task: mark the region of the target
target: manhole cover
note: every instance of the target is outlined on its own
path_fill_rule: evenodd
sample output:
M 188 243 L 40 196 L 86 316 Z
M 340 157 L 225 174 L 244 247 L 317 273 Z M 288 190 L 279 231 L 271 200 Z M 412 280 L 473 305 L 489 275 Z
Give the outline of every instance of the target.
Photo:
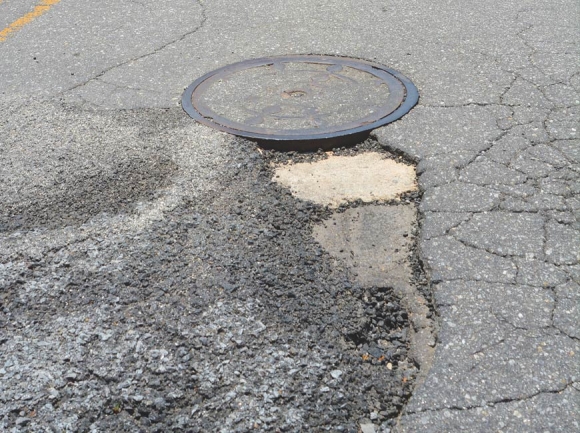
M 365 138 L 371 130 L 398 119 L 408 112 L 418 101 L 418 91 L 411 81 L 398 72 L 381 65 L 356 59 L 326 56 L 301 55 L 255 59 L 233 64 L 213 71 L 196 80 L 186 90 L 182 99 L 182 107 L 192 118 L 211 127 L 260 142 L 262 146 L 284 150 L 308 150 L 353 144 Z

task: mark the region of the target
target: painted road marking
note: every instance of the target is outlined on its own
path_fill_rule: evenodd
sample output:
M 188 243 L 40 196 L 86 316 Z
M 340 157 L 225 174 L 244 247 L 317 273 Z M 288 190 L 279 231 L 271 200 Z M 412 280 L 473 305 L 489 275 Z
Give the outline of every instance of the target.
M 39 4 L 35 6 L 32 11 L 19 18 L 0 31 L 0 42 L 4 42 L 12 33 L 16 32 L 29 23 L 46 12 L 54 5 L 60 2 L 60 0 L 41 0 Z M 0 0 L 1 4 L 2 0 Z

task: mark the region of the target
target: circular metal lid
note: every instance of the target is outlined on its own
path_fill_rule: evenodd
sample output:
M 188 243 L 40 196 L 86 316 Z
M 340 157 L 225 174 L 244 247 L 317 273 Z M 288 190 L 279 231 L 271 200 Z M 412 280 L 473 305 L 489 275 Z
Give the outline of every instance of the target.
M 287 150 L 294 149 L 298 150 L 324 148 L 340 145 L 351 144 L 352 139 L 360 141 L 361 135 L 400 118 L 418 102 L 418 91 L 411 81 L 398 72 L 381 65 L 351 58 L 307 55 L 297 55 L 256 59 L 240 62 L 218 69 L 199 78 L 188 87 L 182 96 L 182 106 L 191 117 L 204 124 L 232 134 L 259 141 L 269 147 Z

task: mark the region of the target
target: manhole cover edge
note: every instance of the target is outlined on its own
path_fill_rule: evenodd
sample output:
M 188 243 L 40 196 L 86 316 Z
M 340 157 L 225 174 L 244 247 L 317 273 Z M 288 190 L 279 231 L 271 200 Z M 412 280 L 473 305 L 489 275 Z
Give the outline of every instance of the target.
M 349 136 L 358 137 L 357 140 L 377 128 L 396 121 L 408 113 L 419 102 L 419 94 L 418 90 L 411 80 L 401 73 L 383 65 L 365 60 L 346 57 L 314 55 L 292 55 L 290 56 L 273 56 L 246 60 L 221 67 L 205 74 L 197 79 L 187 87 L 182 96 L 182 108 L 193 119 L 209 127 L 238 136 L 256 141 L 274 148 L 285 148 L 296 144 L 304 148 L 327 148 L 346 143 L 340 142 Z M 336 62 L 350 66 L 359 64 L 385 72 L 400 82 L 404 90 L 404 96 L 397 108 L 387 115 L 373 122 L 361 125 L 355 128 L 341 129 L 323 133 L 263 134 L 234 128 L 221 124 L 210 117 L 203 116 L 195 107 L 192 100 L 194 91 L 208 79 L 225 72 L 242 70 L 249 67 L 264 66 L 281 62 L 287 62 L 298 61 L 327 64 L 332 64 Z

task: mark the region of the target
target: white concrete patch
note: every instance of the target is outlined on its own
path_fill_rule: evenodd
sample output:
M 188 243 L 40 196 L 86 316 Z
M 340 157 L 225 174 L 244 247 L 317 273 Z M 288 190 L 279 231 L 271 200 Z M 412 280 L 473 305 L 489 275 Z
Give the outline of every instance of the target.
M 389 200 L 397 198 L 400 194 L 417 189 L 415 167 L 384 158 L 380 153 L 372 152 L 353 156 L 329 156 L 327 159 L 311 163 L 303 163 L 277 166 L 275 170 L 274 180 L 289 188 L 296 197 L 332 207 L 337 207 L 341 204 L 360 199 L 365 202 L 377 200 Z

